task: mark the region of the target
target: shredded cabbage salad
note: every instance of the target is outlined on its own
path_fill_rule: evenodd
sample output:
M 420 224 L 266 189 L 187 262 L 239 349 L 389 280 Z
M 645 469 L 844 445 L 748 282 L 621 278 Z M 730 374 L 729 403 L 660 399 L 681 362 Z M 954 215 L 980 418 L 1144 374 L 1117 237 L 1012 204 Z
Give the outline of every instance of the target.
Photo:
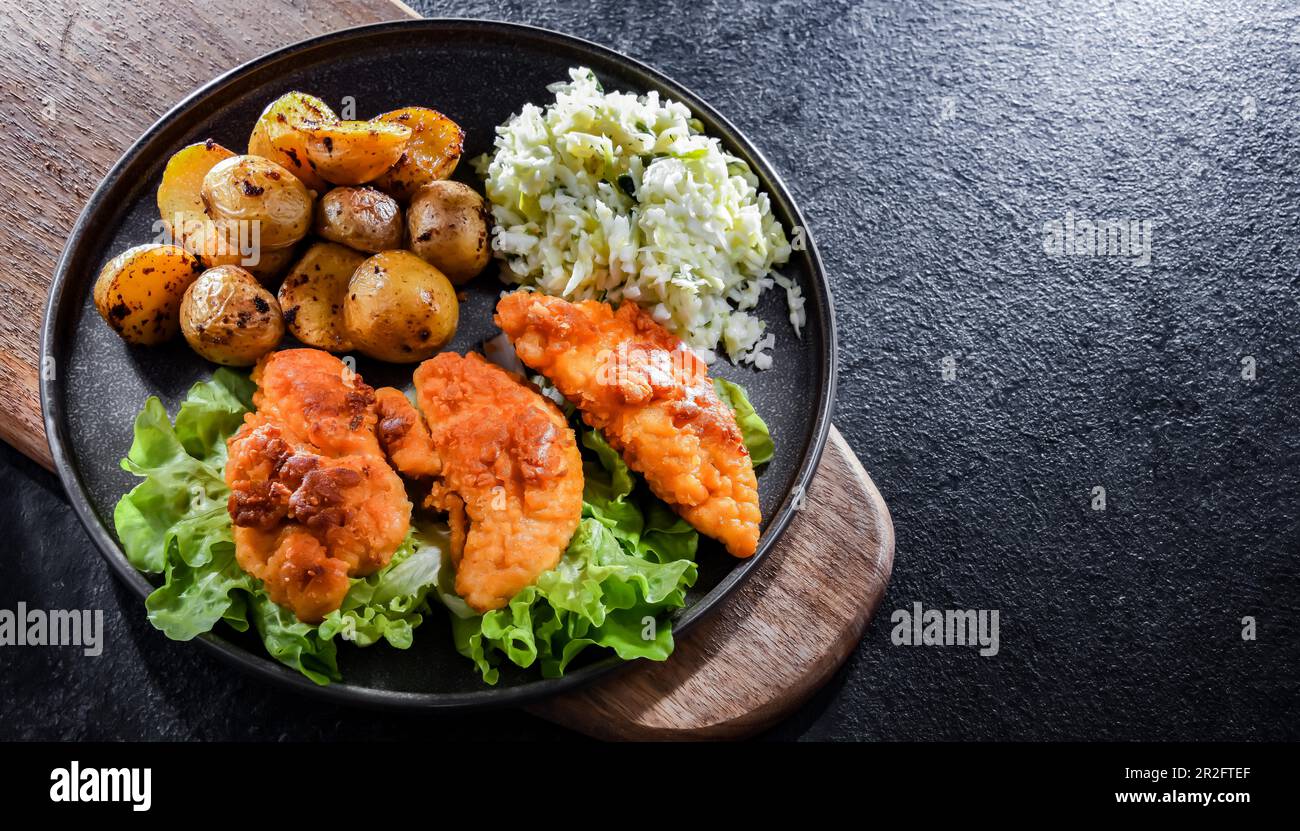
M 555 100 L 543 108 L 530 104 L 497 129 L 493 153 L 475 160 L 495 217 L 492 244 L 506 280 L 569 300 L 635 301 L 712 363 L 720 344 L 733 361 L 770 368 L 774 338 L 752 312 L 763 292 L 777 281 L 772 269 L 789 261 L 791 246 L 748 164 L 723 150 L 718 139 L 706 136 L 686 106 L 651 93 L 644 95 L 604 91 L 590 68 L 573 68 L 568 81 L 549 86 Z M 796 333 L 804 321 L 803 298 L 796 283 L 781 277 Z

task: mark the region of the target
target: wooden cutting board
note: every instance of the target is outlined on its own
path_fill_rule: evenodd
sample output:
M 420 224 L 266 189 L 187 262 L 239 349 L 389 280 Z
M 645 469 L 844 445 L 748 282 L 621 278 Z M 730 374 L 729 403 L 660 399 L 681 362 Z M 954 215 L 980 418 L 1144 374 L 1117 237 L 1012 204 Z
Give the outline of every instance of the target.
M 0 112 L 6 125 L 0 155 L 0 290 L 8 301 L 0 306 L 0 437 L 49 468 L 52 464 L 42 425 L 38 391 L 39 333 L 49 283 L 68 230 L 108 168 L 145 129 L 191 90 L 231 68 L 280 46 L 341 28 L 419 16 L 396 0 L 358 0 L 305 4 L 289 0 L 244 0 L 246 11 L 189 0 L 142 0 L 105 7 L 68 0 L 8 0 L 0 8 Z M 734 738 L 766 728 L 799 705 L 829 677 L 856 645 L 888 582 L 893 556 L 893 532 L 887 507 L 846 441 L 834 429 L 802 512 L 793 520 L 780 545 L 725 605 L 681 638 L 670 662 L 632 666 L 590 688 L 533 706 L 533 713 L 602 738 Z

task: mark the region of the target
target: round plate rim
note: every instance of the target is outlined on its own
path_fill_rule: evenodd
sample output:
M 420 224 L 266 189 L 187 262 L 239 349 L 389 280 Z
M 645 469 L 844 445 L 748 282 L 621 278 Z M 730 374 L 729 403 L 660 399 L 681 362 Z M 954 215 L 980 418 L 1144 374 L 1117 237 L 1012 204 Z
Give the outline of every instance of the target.
M 392 32 L 465 28 L 554 43 L 599 57 L 651 82 L 648 87 L 666 90 L 691 108 L 695 116 L 712 122 L 727 139 L 751 157 L 768 190 L 804 232 L 814 289 L 822 323 L 821 397 L 817 405 L 810 442 L 796 474 L 794 486 L 785 495 L 754 556 L 738 563 L 710 592 L 674 619 L 674 633 L 680 635 L 716 606 L 749 575 L 773 548 L 792 519 L 797 494 L 807 491 L 828 439 L 837 378 L 837 334 L 830 288 L 812 232 L 785 185 L 768 160 L 730 121 L 687 87 L 648 65 L 596 42 L 541 27 L 501 21 L 461 18 L 420 18 L 350 27 L 300 41 L 267 53 L 227 71 L 189 93 L 151 125 L 119 158 L 97 187 L 72 228 L 55 269 L 42 324 L 40 351 L 42 365 L 58 341 L 60 314 L 69 301 L 64 297 L 72 259 L 124 170 L 155 135 L 217 89 L 261 67 L 299 53 Z M 442 693 L 383 690 L 338 681 L 322 687 L 266 655 L 256 654 L 209 632 L 198 640 L 231 664 L 255 676 L 329 701 L 382 709 L 465 710 L 522 705 L 587 684 L 597 678 L 633 664 L 611 656 L 556 679 L 543 679 L 507 688 L 488 687 L 469 693 Z M 77 517 L 116 576 L 143 599 L 155 587 L 127 561 L 116 541 L 94 510 L 73 459 L 66 433 L 61 380 L 40 372 L 40 397 L 46 434 L 56 471 Z

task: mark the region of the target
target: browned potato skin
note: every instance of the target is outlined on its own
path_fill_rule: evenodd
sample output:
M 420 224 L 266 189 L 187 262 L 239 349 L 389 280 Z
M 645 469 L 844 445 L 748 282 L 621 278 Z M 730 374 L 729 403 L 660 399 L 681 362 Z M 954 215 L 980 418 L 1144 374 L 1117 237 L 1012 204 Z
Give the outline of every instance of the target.
M 248 153 L 268 159 L 288 169 L 310 189 L 322 194 L 329 186 L 311 166 L 307 155 L 306 138 L 300 128 L 337 121 L 337 116 L 322 100 L 310 95 L 295 91 L 287 93 L 269 105 L 258 120 L 249 139 Z
M 365 255 L 345 246 L 331 242 L 319 242 L 310 246 L 286 277 L 279 290 L 278 298 L 288 330 L 305 345 L 333 352 L 350 352 L 354 345 L 344 326 L 343 305 L 353 273 L 366 259 Z
M 412 201 L 407 212 L 407 224 L 411 250 L 441 271 L 457 286 L 463 285 L 481 272 L 491 258 L 489 239 L 490 215 L 481 196 L 469 186 L 454 181 L 437 181 L 423 188 Z
M 345 245 L 362 252 L 375 253 L 401 247 L 404 231 L 401 208 L 393 197 L 371 187 L 338 187 L 326 193 L 316 207 L 315 232 L 325 239 Z
M 180 310 L 180 325 L 187 342 L 201 356 L 216 363 L 232 366 L 249 366 L 278 345 L 284 335 L 284 322 L 278 301 L 251 273 L 237 266 L 227 265 L 206 270 L 186 289 Z
M 274 250 L 260 250 L 257 263 L 244 262 L 250 258 L 239 252 L 205 255 L 201 257 L 205 266 L 211 268 L 223 265 L 236 265 L 252 273 L 262 284 L 267 285 L 276 281 L 294 261 L 297 248 L 290 247 Z
M 423 360 L 433 355 L 454 336 L 458 319 L 458 303 L 454 288 L 442 273 L 410 252 L 404 251 L 385 251 L 366 259 L 356 270 L 350 282 L 344 305 L 344 321 L 346 329 L 357 349 L 367 356 L 390 362 L 405 363 Z
M 93 289 L 93 298 L 96 308 L 107 323 L 125 340 L 133 344 L 152 345 L 164 342 L 174 337 L 178 329 L 180 308 L 183 296 L 202 270 L 199 260 L 179 245 L 148 244 L 131 248 L 109 261 L 100 272 Z
M 198 257 L 209 268 L 221 265 L 240 265 L 265 282 L 272 282 L 289 266 L 293 258 L 292 247 L 272 250 L 260 245 L 260 258 L 256 264 L 249 264 L 243 249 L 252 243 L 247 227 L 241 241 L 239 225 L 225 220 L 213 220 L 208 214 L 202 198 L 203 179 L 219 163 L 236 156 L 233 152 L 210 140 L 188 146 L 174 154 L 167 164 L 157 194 L 159 212 L 174 243 L 182 246 Z
M 256 223 L 259 231 L 257 238 L 245 232 L 247 240 L 257 239 L 263 250 L 276 250 L 292 246 L 305 236 L 312 223 L 313 195 L 298 178 L 278 164 L 258 156 L 244 155 L 227 158 L 213 166 L 203 178 L 200 197 L 208 216 L 219 222 L 225 221 L 235 227 L 235 223 Z
M 404 203 L 408 202 L 421 188 L 433 182 L 450 178 L 456 168 L 463 151 L 464 134 L 459 125 L 438 111 L 420 107 L 408 107 L 377 116 L 374 120 L 405 125 L 411 128 L 413 134 L 402 155 L 392 167 L 376 180 L 375 184 Z
M 172 241 L 202 258 L 206 249 L 211 253 L 216 247 L 216 241 L 224 236 L 222 229 L 214 226 L 203 205 L 201 191 L 204 178 L 213 167 L 237 154 L 214 142 L 209 140 L 184 147 L 173 155 L 166 165 L 156 197 L 160 217 L 167 228 Z
M 411 128 L 398 124 L 370 121 L 336 121 L 302 128 L 309 162 L 323 179 L 337 185 L 357 185 L 369 182 L 383 174 L 401 157 L 412 134 Z
M 218 163 L 235 156 L 237 154 L 211 140 L 187 146 L 176 152 L 168 161 L 156 196 L 160 217 L 166 221 L 172 221 L 177 214 L 204 213 L 205 209 L 201 198 L 201 188 L 205 176 Z

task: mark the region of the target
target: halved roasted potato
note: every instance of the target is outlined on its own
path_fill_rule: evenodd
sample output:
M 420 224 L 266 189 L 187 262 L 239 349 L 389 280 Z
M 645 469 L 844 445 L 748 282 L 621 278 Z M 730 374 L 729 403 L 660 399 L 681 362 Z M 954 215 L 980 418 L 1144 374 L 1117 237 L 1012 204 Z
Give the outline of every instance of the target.
M 378 360 L 402 363 L 424 360 L 435 353 L 454 336 L 458 320 L 458 302 L 454 288 L 441 272 L 408 251 L 396 250 L 378 253 L 361 263 L 352 276 L 344 303 L 344 320 L 347 333 L 359 351 Z
M 431 182 L 448 179 L 455 170 L 463 150 L 464 134 L 458 124 L 436 110 L 420 107 L 407 107 L 380 115 L 371 120 L 405 125 L 412 130 L 412 135 L 404 151 L 391 168 L 376 180 L 376 185 L 403 202 L 410 200 L 420 189 Z
M 98 312 L 118 334 L 130 343 L 151 345 L 163 342 L 175 336 L 179 323 L 179 309 L 186 291 L 203 269 L 198 259 L 180 246 L 164 244 L 146 244 L 129 249 L 108 262 L 100 272 L 93 289 L 93 299 Z
M 259 118 L 249 139 L 248 153 L 268 159 L 288 169 L 309 188 L 321 194 L 329 186 L 312 167 L 307 155 L 306 137 L 299 128 L 315 124 L 332 123 L 338 120 L 336 114 L 321 100 L 305 93 L 295 91 L 287 93 L 269 105 Z
M 359 265 L 366 260 L 366 256 L 346 246 L 330 242 L 319 242 L 310 246 L 286 277 L 279 290 L 278 298 L 288 330 L 305 345 L 334 352 L 347 352 L 355 347 L 344 326 L 343 306 L 350 280 Z
M 207 226 L 211 223 L 200 195 L 204 178 L 213 167 L 236 154 L 211 140 L 186 146 L 175 153 L 167 162 L 156 197 L 160 216 L 168 229 L 173 242 L 196 254 L 201 254 L 208 239 L 219 235 Z
M 312 193 L 295 175 L 277 163 L 256 155 L 242 155 L 224 159 L 212 167 L 203 177 L 200 194 L 202 204 L 210 218 L 218 222 L 225 221 L 228 227 L 241 225 L 242 238 L 263 250 L 275 250 L 292 246 L 305 236 L 311 225 L 313 209 Z
M 278 301 L 250 272 L 237 266 L 221 266 L 205 270 L 186 290 L 180 308 L 180 327 L 187 341 L 193 349 L 205 358 L 216 363 L 234 366 L 252 365 L 262 356 L 278 345 L 284 334 L 284 322 Z
M 339 121 L 300 128 L 306 139 L 307 158 L 318 174 L 327 181 L 341 185 L 357 185 L 371 181 L 387 171 L 402 155 L 412 135 L 412 129 L 403 125 L 379 121 Z

